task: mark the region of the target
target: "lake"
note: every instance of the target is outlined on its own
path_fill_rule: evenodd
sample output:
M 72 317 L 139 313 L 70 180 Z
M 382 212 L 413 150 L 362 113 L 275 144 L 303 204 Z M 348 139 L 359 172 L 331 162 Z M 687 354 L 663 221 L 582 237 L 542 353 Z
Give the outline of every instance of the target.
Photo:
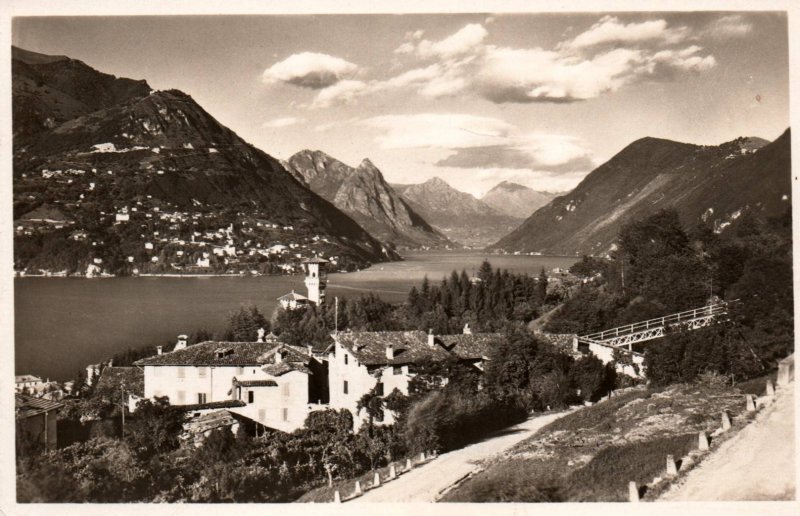
M 293 290 L 306 294 L 302 276 L 266 276 L 262 277 L 186 277 L 182 278 L 138 277 L 85 279 L 79 278 L 15 278 L 15 374 L 33 374 L 61 381 L 74 378 L 78 370 L 89 364 L 105 360 L 118 351 L 174 341 L 181 332 L 188 334 L 202 327 L 214 331 L 223 327 L 228 314 L 242 305 L 254 304 L 268 317 L 277 306 L 276 298 Z M 577 260 L 573 257 L 487 255 L 472 251 L 445 252 L 408 252 L 405 261 L 379 264 L 359 272 L 330 274 L 328 278 L 328 297 L 355 297 L 370 291 L 390 302 L 404 301 L 411 286 L 420 284 L 425 276 L 435 283 L 453 270 L 466 269 L 469 275 L 488 257 L 494 267 L 520 273 L 538 274 L 541 268 L 568 267 Z

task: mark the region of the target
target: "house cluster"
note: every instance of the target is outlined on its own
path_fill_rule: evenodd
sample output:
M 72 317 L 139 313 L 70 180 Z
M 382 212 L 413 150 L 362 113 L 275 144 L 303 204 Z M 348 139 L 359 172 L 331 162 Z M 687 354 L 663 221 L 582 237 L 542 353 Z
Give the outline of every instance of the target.
M 454 358 L 482 370 L 490 348 L 501 338 L 501 334 L 474 334 L 466 327 L 461 335 L 439 335 L 422 331 L 334 332 L 331 345 L 324 349 L 294 346 L 281 342 L 280 338 L 260 331 L 256 342 L 226 342 L 210 341 L 187 346 L 182 336 L 174 350 L 139 360 L 134 365 L 143 371 L 145 398 L 167 396 L 171 404 L 183 406 L 195 416 L 193 425 L 202 433 L 230 422 L 257 424 L 267 429 L 289 432 L 302 427 L 311 412 L 326 409 L 347 409 L 354 415 L 356 430 L 368 416 L 357 408 L 359 399 L 371 391 L 381 396 L 390 394 L 395 388 L 407 396 L 410 381 L 420 364 L 435 360 Z M 325 303 L 326 260 L 315 258 L 304 261 L 306 297 L 294 292 L 278 299 L 290 310 Z M 389 424 L 394 420 L 388 411 L 382 421 Z

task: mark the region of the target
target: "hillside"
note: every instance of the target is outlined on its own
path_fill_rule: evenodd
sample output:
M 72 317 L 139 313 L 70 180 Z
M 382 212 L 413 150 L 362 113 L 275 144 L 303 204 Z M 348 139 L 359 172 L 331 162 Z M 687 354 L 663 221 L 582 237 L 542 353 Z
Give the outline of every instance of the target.
M 437 176 L 423 183 L 411 185 L 392 185 L 418 214 L 452 240 L 471 247 L 483 247 L 494 241 L 499 234 L 505 234 L 514 229 L 523 217 L 511 217 L 496 210 L 470 194 L 455 189 Z
M 539 208 L 547 204 L 558 195 L 548 192 L 540 192 L 519 184 L 507 181 L 499 183 L 485 194 L 480 200 L 501 213 L 512 217 L 521 218 L 527 218 Z
M 765 141 L 754 138 L 741 138 L 716 146 L 700 146 L 653 138 L 645 138 L 635 141 L 588 175 L 573 191 L 555 199 L 528 218 L 520 227 L 492 245 L 492 249 L 529 252 L 536 251 L 551 254 L 601 254 L 609 251 L 621 226 L 629 220 L 642 218 L 659 209 L 676 208 L 685 226 L 692 227 L 701 220 L 712 224 L 717 232 L 722 232 L 733 223 L 748 209 L 764 216 L 773 216 L 785 212 L 791 197 L 790 170 L 790 134 L 788 130 L 774 142 L 764 145 Z
M 368 159 L 364 159 L 355 169 L 320 151 L 303 150 L 295 154 L 283 165 L 299 181 L 349 215 L 372 235 L 380 240 L 402 248 L 436 247 L 452 245 L 446 238 L 433 228 L 418 214 L 388 185 L 379 169 Z
M 44 203 L 58 208 L 67 220 L 61 223 L 15 223 L 15 266 L 18 270 L 83 271 L 90 262 L 112 273 L 186 271 L 196 266 L 220 272 L 238 270 L 269 272 L 295 270 L 301 257 L 319 253 L 332 258 L 343 268 L 362 266 L 374 261 L 396 258 L 352 219 L 295 180 L 277 160 L 247 143 L 214 119 L 188 95 L 177 90 L 151 91 L 146 83 L 113 78 L 70 59 L 16 52 L 14 60 L 14 217 L 20 220 Z M 36 89 L 29 88 L 33 77 L 40 82 Z M 59 109 L 69 99 L 69 109 Z

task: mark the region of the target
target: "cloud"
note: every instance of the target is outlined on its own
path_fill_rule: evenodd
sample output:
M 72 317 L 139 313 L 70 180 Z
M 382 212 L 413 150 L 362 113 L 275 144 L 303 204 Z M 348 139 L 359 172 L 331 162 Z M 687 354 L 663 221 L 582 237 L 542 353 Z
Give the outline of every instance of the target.
M 623 23 L 615 16 L 605 16 L 587 30 L 579 34 L 574 38 L 561 44 L 561 48 L 570 49 L 579 49 L 610 44 L 656 42 L 668 44 L 682 43 L 689 35 L 691 31 L 686 27 L 669 27 L 667 22 L 663 19 L 640 22 Z
M 449 149 L 487 146 L 500 143 L 516 130 L 514 126 L 498 119 L 464 114 L 423 113 L 411 115 L 387 115 L 369 118 L 359 122 L 364 125 L 378 129 L 382 132 L 375 140 L 385 149 L 413 148 L 432 148 Z
M 362 81 L 356 80 L 343 80 L 339 82 L 321 90 L 311 104 L 311 108 L 321 108 L 330 107 L 331 105 L 344 103 L 349 104 L 354 103 L 356 99 L 367 91 L 368 85 Z
M 358 70 L 358 66 L 341 58 L 321 53 L 304 52 L 290 55 L 287 59 L 274 64 L 263 72 L 262 78 L 264 82 L 269 83 L 281 82 L 311 89 L 320 89 L 327 88 L 339 82 L 346 76 L 353 74 Z
M 583 142 L 570 136 L 560 135 L 531 134 L 513 137 L 506 144 L 455 149 L 452 154 L 434 164 L 438 166 L 465 168 L 533 169 L 560 173 L 578 171 L 585 171 L 594 168 L 595 164 L 590 151 L 583 146 Z
M 429 57 L 452 58 L 472 52 L 475 48 L 479 47 L 488 34 L 488 31 L 480 24 L 468 24 L 453 34 L 441 40 L 434 42 L 427 40 L 421 40 L 416 46 L 416 53 L 423 58 Z
M 284 117 L 282 118 L 278 118 L 267 121 L 262 124 L 262 128 L 281 128 L 299 124 L 304 122 L 307 120 L 303 118 L 293 117 Z
M 723 39 L 732 38 L 744 36 L 748 34 L 752 31 L 752 24 L 746 21 L 742 15 L 736 14 L 721 17 L 708 24 L 703 34 L 716 38 Z
M 593 99 L 641 81 L 669 81 L 683 73 L 702 73 L 716 66 L 716 58 L 697 45 L 689 45 L 685 42 L 697 38 L 686 26 L 672 26 L 664 19 L 625 23 L 615 16 L 604 16 L 587 29 L 549 48 L 516 48 L 487 44 L 489 33 L 482 23 L 470 23 L 440 40 L 423 39 L 423 31 L 406 32 L 405 40 L 395 51 L 406 64 L 412 59 L 411 68 L 394 76 L 369 80 L 340 80 L 341 74 L 333 75 L 336 80 L 322 88 L 310 108 L 328 107 L 338 103 L 352 103 L 365 96 L 398 91 L 411 90 L 423 97 L 436 99 L 466 94 L 477 96 L 498 104 L 509 103 L 568 103 Z M 742 31 L 743 20 L 736 16 L 721 17 L 714 23 L 715 30 L 728 33 Z

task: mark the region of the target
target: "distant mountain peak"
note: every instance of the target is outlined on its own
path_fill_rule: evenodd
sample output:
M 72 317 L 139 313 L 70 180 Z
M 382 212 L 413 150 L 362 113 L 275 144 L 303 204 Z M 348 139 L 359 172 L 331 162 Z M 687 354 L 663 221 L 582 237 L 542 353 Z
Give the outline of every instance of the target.
M 509 191 L 526 190 L 533 190 L 528 187 L 520 184 L 509 181 L 502 181 L 493 187 L 489 192 L 503 190 Z

